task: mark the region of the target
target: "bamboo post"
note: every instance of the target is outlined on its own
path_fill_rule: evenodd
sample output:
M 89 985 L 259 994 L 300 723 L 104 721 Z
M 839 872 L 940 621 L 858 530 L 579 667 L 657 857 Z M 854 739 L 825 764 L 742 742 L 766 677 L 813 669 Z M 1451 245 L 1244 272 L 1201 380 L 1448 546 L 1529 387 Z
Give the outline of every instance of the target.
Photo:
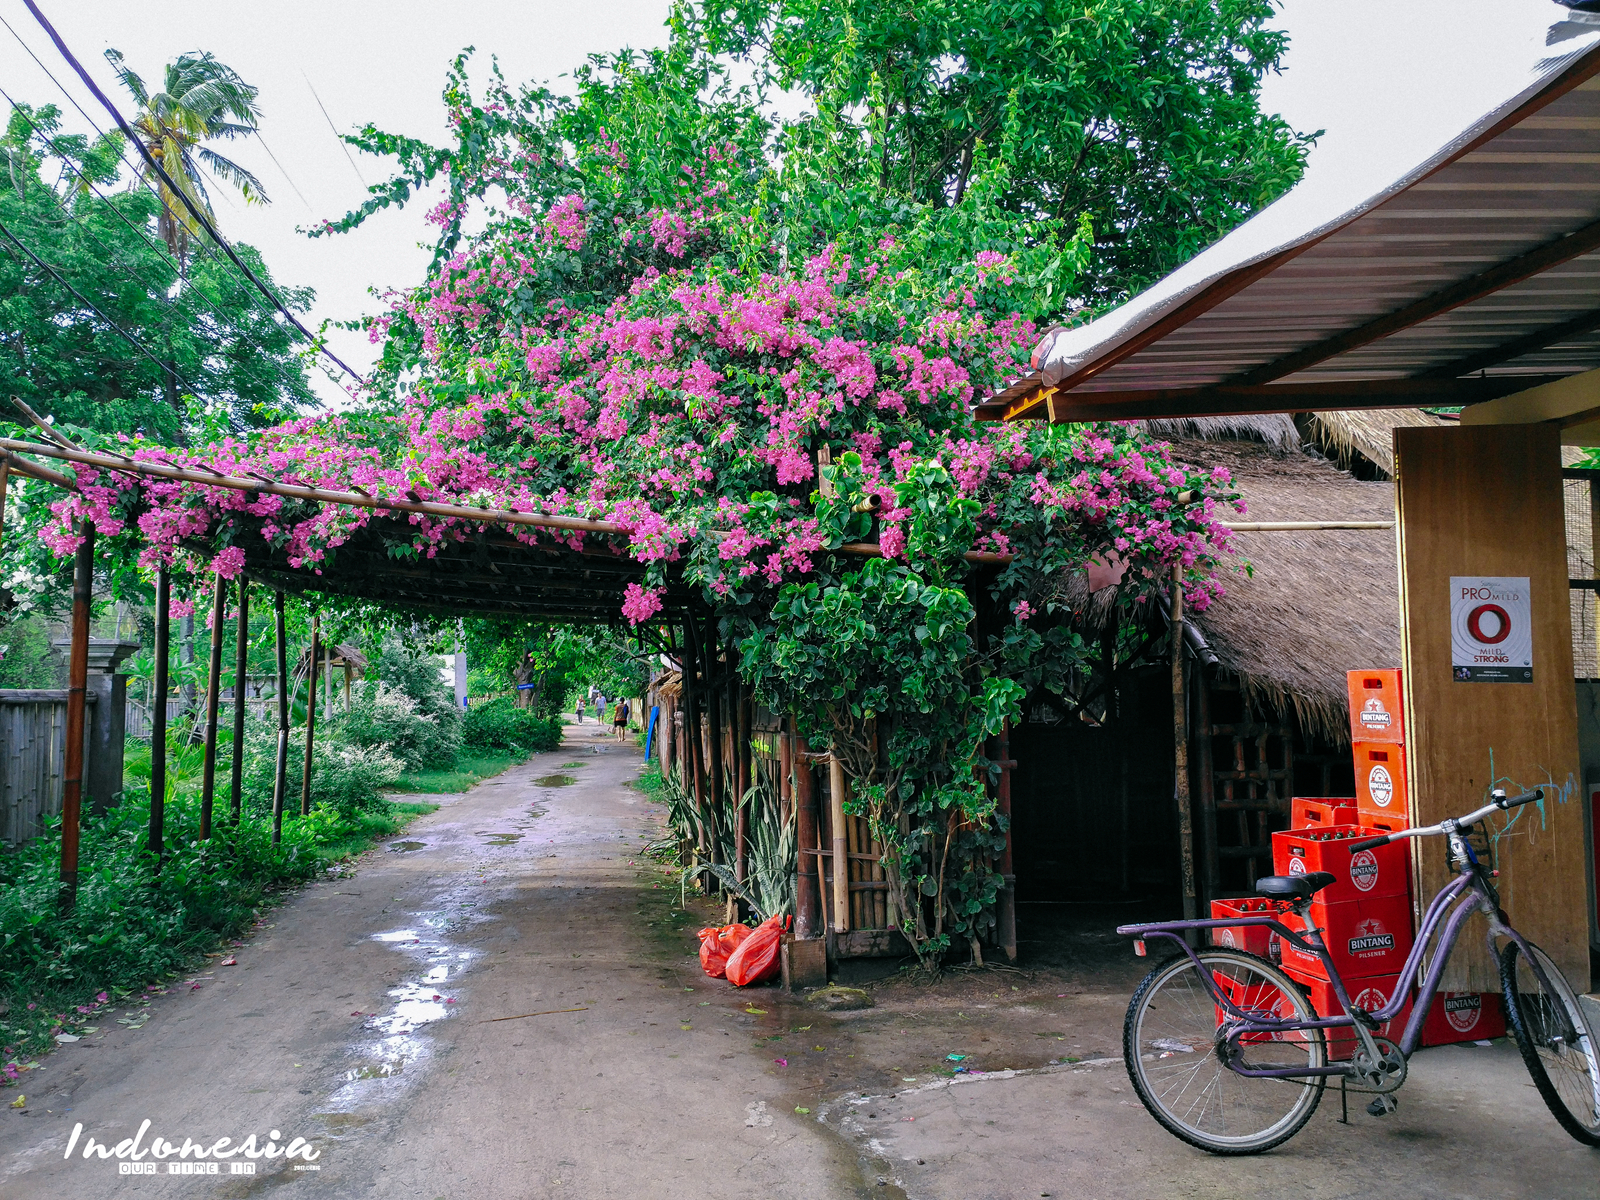
M 85 519 L 80 524 L 81 541 L 74 559 L 72 616 L 63 795 L 59 906 L 66 913 L 76 905 L 84 751 L 86 682 L 94 552 L 94 525 Z
M 309 815 L 311 808 L 311 788 L 313 773 L 313 760 L 316 702 L 317 667 L 320 636 L 320 613 L 313 614 L 311 649 L 308 659 L 308 677 L 307 707 L 301 794 L 301 816 Z
M 702 660 L 705 679 L 705 699 L 707 711 L 708 755 L 709 762 L 707 794 L 712 821 L 711 863 L 716 864 L 723 862 L 721 841 L 716 832 L 720 827 L 724 792 L 723 765 L 723 707 L 719 693 L 721 689 L 712 676 L 719 668 L 717 648 L 716 616 L 714 612 L 708 615 L 705 637 L 702 642 Z
M 812 768 L 806 757 L 806 744 L 797 733 L 791 732 L 794 800 L 796 815 L 796 842 L 799 849 L 796 900 L 796 938 L 809 939 L 822 936 L 827 930 L 824 922 L 819 929 L 821 894 L 821 845 L 815 783 Z M 793 717 L 788 722 L 793 731 Z
M 9 464 L 5 459 L 0 459 L 0 546 L 3 546 L 4 522 L 9 472 Z
M 286 797 L 286 778 L 289 729 L 289 710 L 285 596 L 282 590 L 274 592 L 274 604 L 276 647 L 276 692 L 278 715 L 278 733 L 274 775 L 272 827 L 271 841 L 275 846 L 281 842 L 282 820 Z
M 211 618 L 211 633 L 205 701 L 206 720 L 203 749 L 203 770 L 200 821 L 200 839 L 206 840 L 210 838 L 214 801 L 216 756 L 220 695 L 220 686 L 227 586 L 220 574 L 215 581 Z
M 750 726 L 747 697 L 736 678 L 729 684 L 733 699 L 731 704 L 736 776 L 736 795 L 737 814 L 735 828 L 735 877 L 741 884 L 745 881 L 747 866 L 747 843 L 749 824 L 747 798 L 751 785 L 751 766 L 749 752 Z
M 832 840 L 833 889 L 833 922 L 835 931 L 841 933 L 850 929 L 849 864 L 844 807 L 846 782 L 843 765 L 835 753 L 829 756 L 830 784 L 830 816 Z
M 997 812 L 1006 818 L 1005 845 L 997 864 L 1003 883 L 997 902 L 997 940 L 1008 961 L 1015 963 L 1018 952 L 1016 921 L 1016 880 L 1013 856 L 1013 846 L 1011 776 L 1016 763 L 1011 756 L 1010 741 L 1010 721 L 1005 721 L 998 742 L 1000 775 L 997 787 Z
M 164 803 L 166 792 L 167 700 L 169 689 L 170 619 L 170 576 L 168 566 L 160 565 L 157 570 L 151 721 L 152 725 L 151 756 L 150 814 L 147 849 L 155 856 L 157 872 L 164 856 Z
M 246 716 L 246 680 L 248 669 L 249 628 L 247 579 L 241 574 L 238 585 L 238 610 L 236 634 L 236 654 L 234 684 L 233 742 L 230 773 L 230 809 L 233 822 L 236 826 L 241 819 L 242 803 L 242 769 L 243 765 Z
M 325 722 L 331 718 L 333 711 L 331 681 L 332 655 L 328 644 L 323 644 L 322 648 L 321 665 L 323 676 L 323 718 Z
M 786 725 L 781 725 L 777 737 L 779 784 L 779 805 L 780 823 L 787 824 L 794 806 L 793 781 L 793 747 L 791 735 Z
M 1207 903 L 1221 894 L 1219 879 L 1217 817 L 1212 755 L 1213 755 L 1209 688 L 1204 670 L 1198 672 L 1196 683 L 1196 730 L 1198 754 L 1197 772 L 1199 777 L 1199 834 L 1201 842 L 1200 869 L 1200 902 Z
M 1187 722 L 1187 695 L 1184 658 L 1184 622 L 1182 566 L 1174 568 L 1171 595 L 1171 660 L 1174 737 L 1174 788 L 1179 830 L 1184 919 L 1195 919 L 1197 912 L 1193 835 L 1193 821 L 1189 779 Z

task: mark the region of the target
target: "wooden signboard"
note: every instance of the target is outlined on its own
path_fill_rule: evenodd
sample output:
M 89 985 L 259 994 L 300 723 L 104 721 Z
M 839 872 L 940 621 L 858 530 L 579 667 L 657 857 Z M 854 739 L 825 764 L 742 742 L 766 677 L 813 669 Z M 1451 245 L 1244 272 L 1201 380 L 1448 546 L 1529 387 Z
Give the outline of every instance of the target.
M 1585 863 L 1559 431 L 1548 424 L 1396 429 L 1397 490 L 1401 615 L 1411 819 L 1425 825 L 1478 807 L 1496 785 L 1514 793 L 1542 785 L 1548 799 L 1519 809 L 1495 838 L 1501 900 L 1516 927 L 1548 952 L 1581 992 L 1589 983 Z M 1464 931 L 1443 984 L 1449 990 L 1498 991 L 1498 973 L 1484 946 L 1484 919 L 1475 917 Z M 1532 635 L 1531 667 L 1520 657 L 1505 670 L 1471 668 L 1472 634 L 1506 646 L 1525 632 Z M 1415 901 L 1423 906 L 1448 878 L 1443 840 L 1423 839 L 1412 843 L 1420 884 Z M 1451 590 L 1482 586 L 1486 600 L 1466 603 Z

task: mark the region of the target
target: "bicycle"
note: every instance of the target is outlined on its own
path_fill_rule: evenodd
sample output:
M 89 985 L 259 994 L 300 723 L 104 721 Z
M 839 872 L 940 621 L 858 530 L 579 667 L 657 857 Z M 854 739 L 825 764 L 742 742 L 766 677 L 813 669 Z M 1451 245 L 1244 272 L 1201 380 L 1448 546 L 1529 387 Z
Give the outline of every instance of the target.
M 1454 876 L 1431 901 L 1392 995 L 1370 1011 L 1352 1001 L 1321 934 L 1307 916 L 1314 895 L 1337 880 L 1328 871 L 1258 879 L 1257 894 L 1288 906 L 1270 914 L 1118 926 L 1117 934 L 1135 938 L 1135 952 L 1145 955 L 1147 938 L 1171 938 L 1181 950 L 1153 970 L 1134 992 L 1124 1025 L 1124 1056 L 1131 1083 L 1143 1104 L 1163 1127 L 1187 1143 L 1220 1156 L 1261 1153 L 1285 1142 L 1311 1120 L 1330 1078 L 1375 1097 L 1366 1110 L 1376 1117 L 1393 1112 L 1426 1016 L 1466 919 L 1478 911 L 1488 915 L 1488 945 L 1497 962 L 1508 1023 L 1537 1089 L 1563 1129 L 1580 1142 L 1600 1147 L 1600 1040 L 1572 988 L 1550 957 L 1511 928 L 1492 881 L 1495 873 L 1481 863 L 1467 835 L 1489 815 L 1544 798 L 1538 790 L 1509 799 L 1496 789 L 1489 804 L 1465 816 L 1350 843 L 1351 855 L 1409 837 L 1445 836 Z M 1270 960 L 1244 950 L 1188 944 L 1188 933 L 1222 927 L 1260 926 L 1320 959 L 1342 1013 L 1319 1016 L 1302 986 Z M 1398 1043 L 1379 1033 L 1402 1013 L 1435 933 L 1439 943 Z M 1353 1043 L 1350 1059 L 1330 1062 L 1328 1034 L 1336 1030 Z M 1277 918 L 1292 911 L 1305 928 L 1292 930 Z

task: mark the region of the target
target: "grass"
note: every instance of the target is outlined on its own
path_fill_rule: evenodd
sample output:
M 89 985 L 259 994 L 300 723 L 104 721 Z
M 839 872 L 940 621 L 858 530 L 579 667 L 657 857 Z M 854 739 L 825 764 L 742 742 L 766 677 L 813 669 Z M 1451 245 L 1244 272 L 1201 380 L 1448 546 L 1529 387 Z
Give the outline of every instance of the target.
M 439 806 L 429 803 L 380 800 L 347 812 L 320 806 L 307 816 L 285 816 L 281 846 L 270 844 L 270 817 L 253 805 L 238 826 L 226 820 L 214 826 L 211 841 L 198 840 L 198 804 L 191 796 L 175 795 L 166 805 L 167 857 L 158 875 L 143 848 L 149 808 L 147 791 L 135 788 L 103 816 L 84 814 L 77 905 L 68 915 L 56 911 L 60 823 L 14 852 L 0 853 L 0 1085 L 22 1082 L 61 1035 L 74 1040 L 111 1022 L 137 1027 L 151 998 L 186 973 L 228 953 L 227 941 L 242 934 L 287 892 Z
M 454 766 L 445 770 L 404 773 L 390 790 L 396 793 L 429 794 L 447 794 L 463 792 L 482 780 L 495 776 L 527 760 L 527 754 L 509 754 L 492 752 L 480 753 L 465 752 L 459 756 Z
M 632 786 L 653 799 L 662 799 L 665 786 L 665 782 L 657 763 L 652 763 L 646 770 L 642 771 L 638 777 L 632 781 Z

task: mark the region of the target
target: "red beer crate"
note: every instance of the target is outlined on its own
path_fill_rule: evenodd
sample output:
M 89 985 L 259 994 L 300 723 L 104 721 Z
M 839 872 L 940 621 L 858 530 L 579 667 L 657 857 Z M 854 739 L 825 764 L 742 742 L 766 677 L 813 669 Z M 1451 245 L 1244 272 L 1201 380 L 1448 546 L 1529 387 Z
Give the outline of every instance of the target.
M 1410 897 L 1403 895 L 1374 897 L 1326 905 L 1321 917 L 1313 908 L 1310 925 L 1323 928 L 1323 939 L 1339 975 L 1346 980 L 1399 973 L 1413 944 Z M 1280 939 L 1282 965 L 1316 978 L 1327 976 L 1319 956 L 1300 949 L 1287 939 Z M 1305 927 L 1304 921 L 1291 912 L 1280 919 L 1287 928 L 1298 931 Z
M 1393 995 L 1398 984 L 1397 974 L 1344 980 L 1353 1003 L 1371 1012 L 1381 1008 Z M 1318 1015 L 1326 1017 L 1340 1015 L 1342 1010 L 1328 981 L 1290 968 L 1287 972 L 1305 988 Z M 1359 1042 L 1351 1026 L 1324 1030 L 1327 1039 L 1330 1060 L 1337 1061 L 1350 1058 Z M 1411 1005 L 1409 999 L 1399 1014 L 1376 1031 L 1378 1035 L 1398 1044 L 1410 1015 Z
M 1421 1045 L 1427 1047 L 1503 1037 L 1506 1033 L 1506 1024 L 1501 996 L 1497 993 L 1441 993 L 1436 994 L 1422 1026 Z
M 1357 742 L 1352 745 L 1357 792 L 1357 805 L 1361 823 L 1369 824 L 1374 820 L 1400 823 L 1400 829 L 1409 825 L 1408 794 L 1404 747 L 1395 743 Z
M 1270 957 L 1270 942 L 1275 935 L 1265 926 L 1228 926 L 1209 929 L 1211 945 L 1241 949 L 1263 957 Z M 1231 917 L 1279 915 L 1284 909 L 1284 905 L 1261 898 L 1216 899 L 1210 902 L 1211 918 L 1218 919 Z
M 1312 915 L 1319 924 L 1325 919 L 1321 914 L 1330 906 L 1359 899 L 1409 895 L 1409 860 L 1404 843 L 1395 843 L 1350 853 L 1351 844 L 1376 835 L 1370 828 L 1350 823 L 1321 829 L 1277 831 L 1272 834 L 1274 872 L 1284 875 L 1329 872 L 1337 881 L 1316 894 L 1312 904 Z
M 1350 671 L 1347 677 L 1352 742 L 1405 743 L 1401 670 L 1397 668 Z
M 1355 824 L 1357 820 L 1356 798 L 1311 798 L 1295 797 L 1291 803 L 1291 829 L 1316 828 L 1345 824 Z
M 1278 985 L 1268 982 L 1244 983 L 1220 973 L 1213 976 L 1220 990 L 1237 1009 L 1260 1019 L 1291 1020 L 1295 1015 L 1293 1007 Z M 1279 1037 L 1299 1038 L 1298 1033 L 1278 1034 L 1265 1031 L 1241 1036 L 1240 1044 L 1258 1044 L 1270 1042 Z M 1218 1024 L 1237 1019 L 1233 1014 L 1218 1006 L 1213 1006 Z

